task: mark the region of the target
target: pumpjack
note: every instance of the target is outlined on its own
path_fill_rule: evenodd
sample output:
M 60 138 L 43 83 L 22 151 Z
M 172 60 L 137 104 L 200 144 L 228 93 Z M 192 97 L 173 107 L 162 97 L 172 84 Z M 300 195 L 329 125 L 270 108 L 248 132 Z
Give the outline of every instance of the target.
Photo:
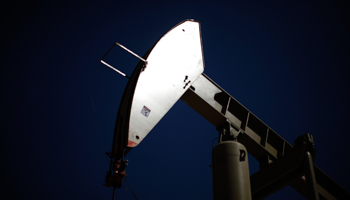
M 333 199 L 346 200 L 350 199 L 350 194 L 329 177 L 314 164 L 316 152 L 312 135 L 308 133 L 297 138 L 293 145 L 290 144 L 217 84 L 203 73 L 204 69 L 204 63 L 200 25 L 199 21 L 191 20 L 185 20 L 171 29 L 158 40 L 154 46 L 147 51 L 143 57 L 139 56 L 120 44 L 115 42 L 108 52 L 102 57 L 101 62 L 129 79 L 119 107 L 115 128 L 111 152 L 106 153 L 110 158 L 110 164 L 105 181 L 106 187 L 120 188 L 124 177 L 127 164 L 125 157 L 129 151 L 138 145 L 178 100 L 181 99 L 216 127 L 219 134 L 218 144 L 212 149 L 213 200 L 231 199 L 262 199 L 289 185 L 305 197 L 312 200 L 327 199 Z M 119 46 L 140 59 L 138 64 L 130 77 L 115 68 L 103 60 L 108 53 L 115 45 Z M 260 170 L 249 177 L 248 153 L 254 157 L 260 164 Z

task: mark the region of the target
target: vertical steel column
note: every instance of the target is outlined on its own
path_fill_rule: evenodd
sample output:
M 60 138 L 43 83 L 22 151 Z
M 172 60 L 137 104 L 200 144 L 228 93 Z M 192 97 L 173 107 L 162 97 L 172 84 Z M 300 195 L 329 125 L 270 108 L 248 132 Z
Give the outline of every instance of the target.
M 213 185 L 213 192 L 214 200 L 251 200 L 251 191 L 249 171 L 248 158 L 247 151 L 245 147 L 241 144 L 235 141 L 225 141 L 220 143 L 215 146 L 212 152 L 212 163 Z
M 316 186 L 316 180 L 314 170 L 314 166 L 313 162 L 312 157 L 309 151 L 308 150 L 305 154 L 304 159 L 304 167 L 307 191 L 307 195 L 309 200 L 319 200 L 318 192 Z

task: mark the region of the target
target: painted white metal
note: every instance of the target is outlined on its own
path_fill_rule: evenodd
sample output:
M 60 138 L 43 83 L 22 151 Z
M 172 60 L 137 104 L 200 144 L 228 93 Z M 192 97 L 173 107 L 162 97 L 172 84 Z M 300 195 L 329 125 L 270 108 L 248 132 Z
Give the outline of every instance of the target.
M 191 20 L 187 20 L 175 27 L 163 36 L 156 44 L 147 58 L 148 65 L 140 75 L 135 90 L 131 110 L 129 126 L 128 147 L 133 147 L 137 146 L 161 119 L 180 98 L 204 70 L 204 62 L 202 48 L 200 28 L 199 22 Z

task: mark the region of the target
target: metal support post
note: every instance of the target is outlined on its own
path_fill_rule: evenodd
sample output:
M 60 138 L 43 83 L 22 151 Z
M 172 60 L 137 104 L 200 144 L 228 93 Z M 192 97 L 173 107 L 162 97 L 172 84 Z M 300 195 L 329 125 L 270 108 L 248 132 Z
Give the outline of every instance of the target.
M 311 200 L 319 200 L 319 197 L 318 192 L 316 186 L 316 180 L 315 176 L 313 160 L 311 155 L 309 151 L 308 150 L 305 154 L 304 159 L 304 163 L 303 161 L 304 167 L 305 175 L 307 190 L 307 198 Z

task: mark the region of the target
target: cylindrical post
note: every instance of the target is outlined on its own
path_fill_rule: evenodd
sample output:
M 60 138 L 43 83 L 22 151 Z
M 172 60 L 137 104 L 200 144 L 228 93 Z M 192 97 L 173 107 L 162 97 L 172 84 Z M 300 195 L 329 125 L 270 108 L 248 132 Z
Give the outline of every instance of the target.
M 235 141 L 225 141 L 220 143 L 215 146 L 212 152 L 212 163 L 213 185 L 213 190 L 214 200 L 251 200 L 251 191 L 249 171 L 248 158 L 247 152 L 245 147 L 241 144 Z

